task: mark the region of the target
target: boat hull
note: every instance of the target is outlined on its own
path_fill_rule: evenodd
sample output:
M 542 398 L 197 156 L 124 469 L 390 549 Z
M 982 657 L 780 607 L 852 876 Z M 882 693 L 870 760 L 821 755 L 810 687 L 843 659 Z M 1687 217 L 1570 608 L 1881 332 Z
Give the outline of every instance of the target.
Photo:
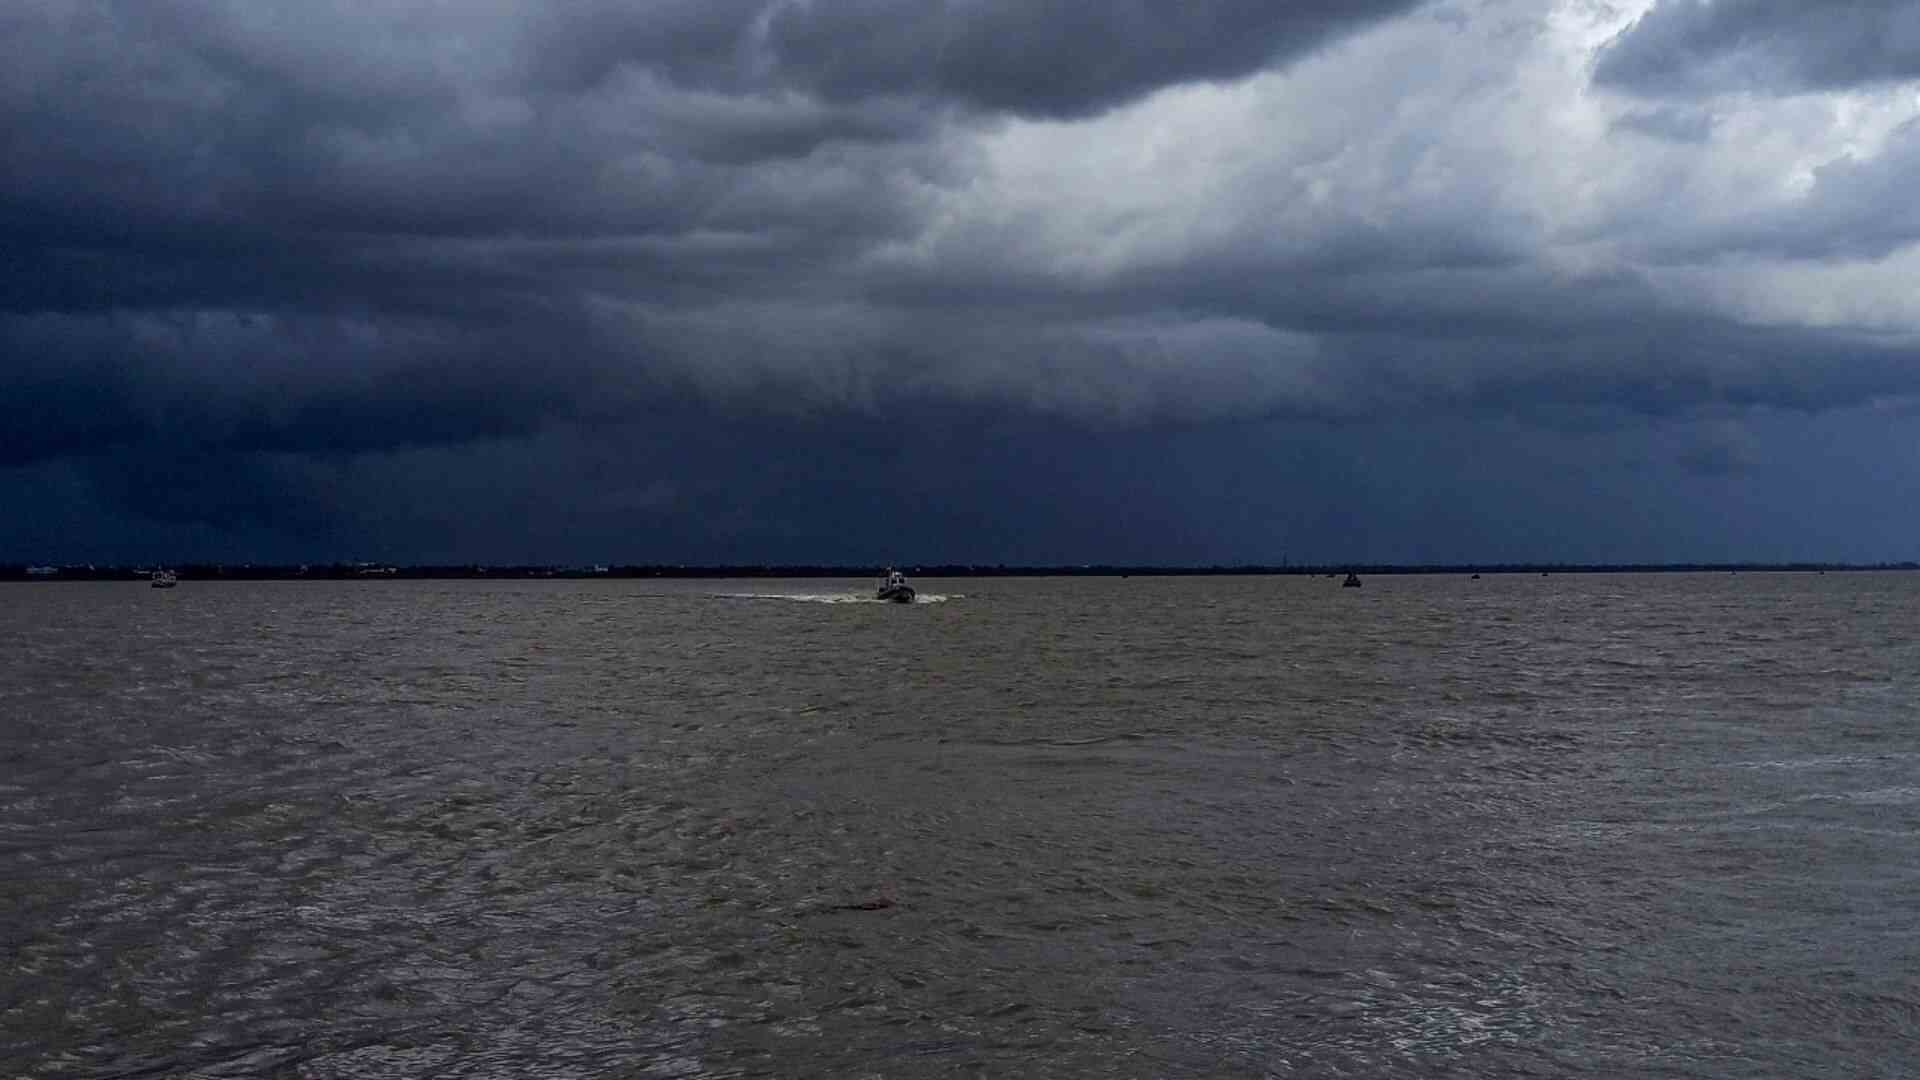
M 905 586 L 897 587 L 884 587 L 877 591 L 876 597 L 879 601 L 891 603 L 914 603 L 916 593 L 911 587 Z

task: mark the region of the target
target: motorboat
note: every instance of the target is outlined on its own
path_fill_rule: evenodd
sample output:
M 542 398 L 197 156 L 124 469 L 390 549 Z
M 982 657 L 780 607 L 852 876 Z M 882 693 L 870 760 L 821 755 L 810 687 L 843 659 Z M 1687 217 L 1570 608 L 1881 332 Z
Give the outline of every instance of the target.
M 1349 572 L 1342 582 L 1342 587 L 1347 588 L 1358 588 L 1362 586 L 1361 580 L 1356 573 Z
M 903 573 L 890 569 L 876 592 L 876 599 L 883 602 L 896 603 L 913 603 L 916 596 L 915 590 L 907 583 Z
M 151 575 L 150 582 L 152 588 L 163 589 L 174 588 L 178 582 L 177 576 L 172 570 L 158 570 Z

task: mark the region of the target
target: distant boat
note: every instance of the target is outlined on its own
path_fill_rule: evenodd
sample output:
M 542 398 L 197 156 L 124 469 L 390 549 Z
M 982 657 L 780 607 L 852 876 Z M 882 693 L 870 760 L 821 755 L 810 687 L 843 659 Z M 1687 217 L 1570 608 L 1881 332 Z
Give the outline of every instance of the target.
M 1342 582 L 1342 588 L 1357 588 L 1362 587 L 1362 582 L 1356 573 L 1349 572 Z
M 914 602 L 916 594 L 914 589 L 907 584 L 904 574 L 896 570 L 890 570 L 876 592 L 876 599 L 884 602 L 910 604 Z
M 172 570 L 160 570 L 153 573 L 150 580 L 151 587 L 158 589 L 170 589 L 176 587 L 178 581 L 177 576 Z

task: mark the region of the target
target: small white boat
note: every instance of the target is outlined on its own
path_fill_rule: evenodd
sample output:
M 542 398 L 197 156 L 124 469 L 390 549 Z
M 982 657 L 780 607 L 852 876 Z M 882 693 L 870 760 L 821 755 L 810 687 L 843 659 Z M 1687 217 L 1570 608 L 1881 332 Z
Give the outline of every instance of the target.
M 163 589 L 174 588 L 178 582 L 177 576 L 172 570 L 160 570 L 154 572 L 151 577 L 150 582 L 152 588 Z
M 899 603 L 913 603 L 916 595 L 915 591 L 906 581 L 904 574 L 896 570 L 889 570 L 876 593 L 876 599 L 884 602 Z

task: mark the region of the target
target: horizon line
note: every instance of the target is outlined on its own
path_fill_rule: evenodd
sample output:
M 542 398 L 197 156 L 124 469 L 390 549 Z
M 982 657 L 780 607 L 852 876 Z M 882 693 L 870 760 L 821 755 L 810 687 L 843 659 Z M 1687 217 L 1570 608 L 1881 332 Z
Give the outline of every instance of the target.
M 543 563 L 398 563 L 353 561 L 330 563 L 78 563 L 60 564 L 0 563 L 0 581 L 119 580 L 142 577 L 166 568 L 189 580 L 302 580 L 517 578 L 668 578 L 869 577 L 886 565 L 874 563 L 674 563 L 615 564 Z M 1046 564 L 897 562 L 890 565 L 926 577 L 1217 576 L 1313 576 L 1347 573 L 1386 575 L 1610 573 L 1920 571 L 1920 561 L 1828 562 L 1800 560 L 1774 562 L 1755 561 L 1630 563 L 1624 562 L 1338 563 L 1134 564 L 1118 563 Z

